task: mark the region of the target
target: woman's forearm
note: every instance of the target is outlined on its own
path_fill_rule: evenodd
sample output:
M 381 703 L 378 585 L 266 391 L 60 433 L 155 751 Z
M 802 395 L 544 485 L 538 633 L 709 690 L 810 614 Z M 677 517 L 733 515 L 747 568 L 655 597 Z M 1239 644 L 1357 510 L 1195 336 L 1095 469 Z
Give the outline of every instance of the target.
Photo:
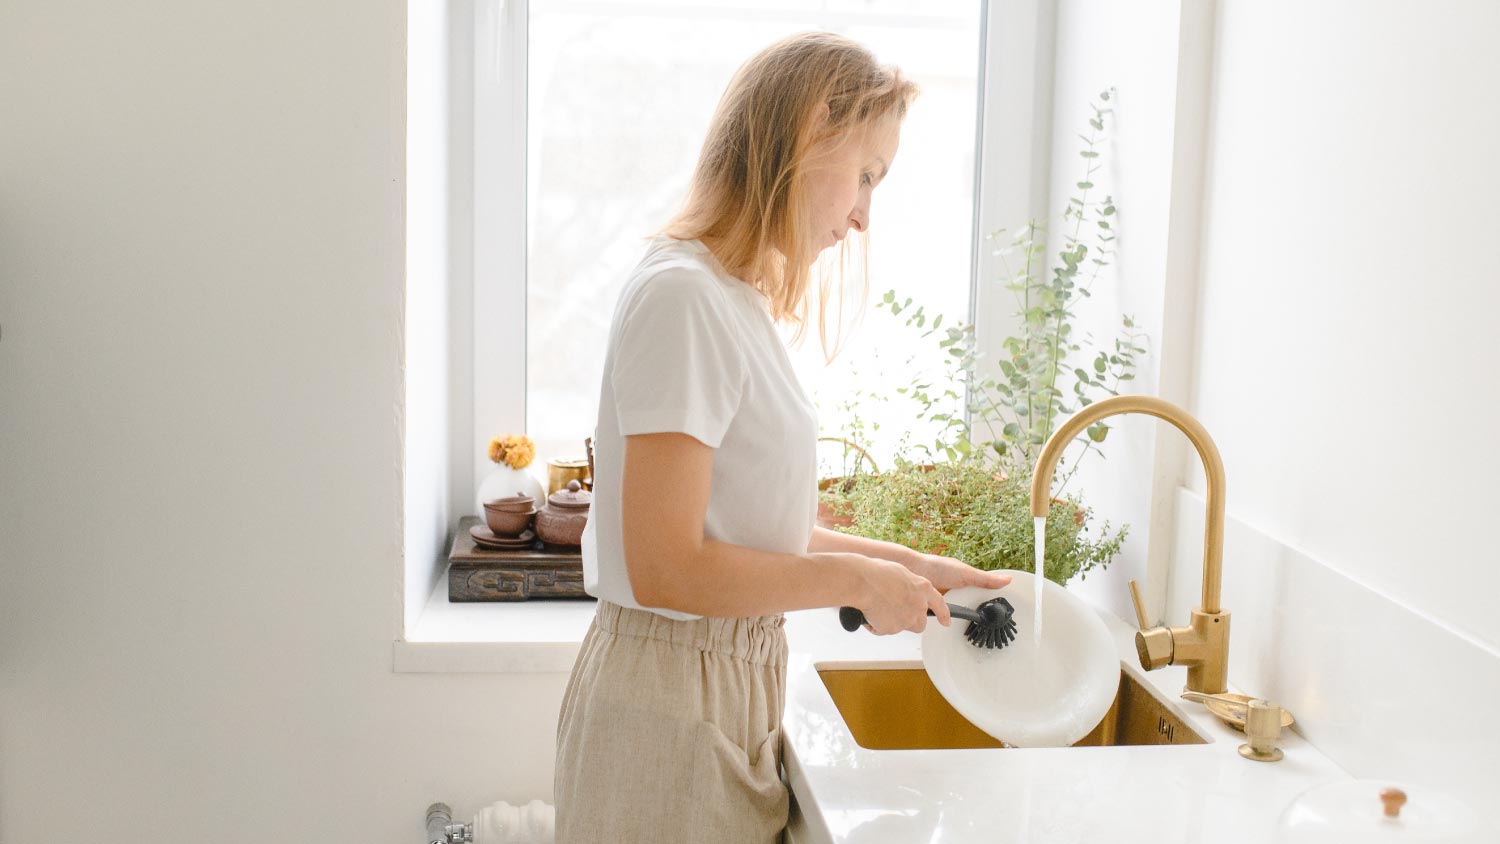
M 659 580 L 650 594 L 636 596 L 642 604 L 711 617 L 739 617 L 765 615 L 803 609 L 861 603 L 867 589 L 866 570 L 880 563 L 851 554 L 810 552 L 802 555 L 769 552 L 716 541 L 704 541 L 698 552 L 677 568 L 678 576 Z
M 896 562 L 909 567 L 915 556 L 915 552 L 911 549 L 897 544 L 843 533 L 815 526 L 809 540 L 809 552 L 854 553 Z

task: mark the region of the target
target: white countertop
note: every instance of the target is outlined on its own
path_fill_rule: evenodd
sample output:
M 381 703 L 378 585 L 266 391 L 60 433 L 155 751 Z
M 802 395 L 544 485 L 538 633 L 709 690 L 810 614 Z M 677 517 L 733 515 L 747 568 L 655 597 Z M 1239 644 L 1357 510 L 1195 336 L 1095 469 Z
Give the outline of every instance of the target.
M 1171 666 L 1152 672 L 1140 671 L 1133 642 L 1134 628 L 1106 612 L 1100 612 L 1115 639 L 1125 668 L 1150 687 L 1209 742 L 1200 745 L 1063 748 L 1054 749 L 868 750 L 856 744 L 814 666 L 823 662 L 921 660 L 920 635 L 908 633 L 879 637 L 864 631 L 852 634 L 841 629 L 834 608 L 787 613 L 789 647 L 787 710 L 784 717 L 786 771 L 797 806 L 790 830 L 794 844 L 871 844 L 1061 842 L 1262 844 L 1275 840 L 1279 814 L 1296 797 L 1314 786 L 1351 777 L 1293 731 L 1284 732 L 1280 743 L 1286 758 L 1276 763 L 1252 762 L 1237 754 L 1244 736 L 1211 716 L 1202 706 L 1178 699 L 1187 670 Z

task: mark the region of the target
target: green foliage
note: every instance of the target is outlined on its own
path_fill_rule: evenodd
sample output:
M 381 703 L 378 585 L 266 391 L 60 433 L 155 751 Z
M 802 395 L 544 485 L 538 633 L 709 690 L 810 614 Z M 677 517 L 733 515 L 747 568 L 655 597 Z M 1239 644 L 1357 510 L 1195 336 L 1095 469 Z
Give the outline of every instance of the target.
M 1121 384 L 1134 379 L 1137 356 L 1146 353 L 1144 334 L 1136 331 L 1132 317 L 1124 316 L 1121 333 L 1107 349 L 1094 346 L 1091 336 L 1080 339 L 1074 325 L 1076 303 L 1090 296 L 1093 286 L 1113 255 L 1115 205 L 1111 197 L 1091 201 L 1092 177 L 1102 166 L 1099 150 L 1112 91 L 1104 91 L 1091 107 L 1090 132 L 1082 138 L 1083 174 L 1063 213 L 1057 264 L 1047 271 L 1045 229 L 1035 220 L 1013 234 L 1000 230 L 989 237 L 1004 244 L 993 252 L 1001 259 L 1004 286 L 1016 296 L 1019 333 L 1003 340 L 1004 355 L 994 367 L 987 367 L 972 325 L 949 322 L 945 329 L 944 318 L 887 292 L 877 306 L 903 318 L 906 326 L 936 340 L 945 353 L 948 381 L 937 388 L 924 382 L 896 390 L 917 402 L 919 418 L 938 423 L 941 431 L 932 445 L 916 447 L 926 459 L 962 460 L 979 458 L 1002 465 L 1009 473 L 1028 472 L 1057 422 L 1105 395 L 1118 395 Z M 1058 476 L 1064 486 L 1084 456 L 1105 441 L 1110 427 L 1102 421 L 1079 436 L 1086 448 Z M 953 412 L 962 395 L 964 413 Z M 1086 362 L 1071 367 L 1068 360 Z
M 862 476 L 842 493 L 837 508 L 853 517 L 853 526 L 844 530 L 863 536 L 898 543 L 920 551 L 954 557 L 982 569 L 1034 570 L 1034 522 L 1030 512 L 1030 481 L 1028 476 L 1003 476 L 976 460 L 940 463 L 925 469 L 913 466 L 876 475 Z M 1100 528 L 1100 539 L 1091 539 L 1089 512 L 1076 497 L 1054 501 L 1047 519 L 1045 577 L 1061 585 L 1074 577 L 1105 566 L 1119 552 L 1128 528 L 1111 535 L 1108 522 Z

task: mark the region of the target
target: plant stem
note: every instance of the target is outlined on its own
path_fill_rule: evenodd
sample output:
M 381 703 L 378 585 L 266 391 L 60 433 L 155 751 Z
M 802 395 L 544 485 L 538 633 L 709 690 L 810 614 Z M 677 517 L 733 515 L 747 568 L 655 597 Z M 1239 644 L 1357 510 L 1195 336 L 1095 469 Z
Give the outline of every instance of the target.
M 1068 484 L 1080 466 L 1084 458 L 1087 454 L 1095 445 L 1093 441 L 1088 440 L 1084 451 L 1079 454 L 1078 459 L 1074 461 L 1072 467 L 1065 472 L 1062 478 L 1062 484 L 1053 495 L 1054 498 L 1061 498 Z
M 1059 303 L 1057 307 L 1057 320 L 1054 332 L 1050 378 L 1049 383 L 1048 411 L 1045 422 L 1044 442 L 1051 436 L 1053 417 L 1051 392 L 1055 392 L 1058 358 L 1058 347 L 1060 343 L 1060 330 L 1063 316 L 1066 312 L 1070 297 L 1061 295 L 1063 291 L 1059 290 Z M 1075 248 L 1087 205 L 1088 188 L 1084 188 L 1080 201 L 1079 210 L 1075 218 L 1075 230 L 1070 240 Z M 1089 152 L 1093 151 L 1096 141 L 1095 131 L 1091 129 L 1087 143 Z M 1086 165 L 1084 182 L 1088 184 L 1093 170 L 1090 165 Z
M 975 391 L 987 405 L 989 409 L 999 412 L 999 407 L 990 395 L 988 390 L 981 386 Z M 1000 435 L 996 433 L 991 422 L 988 414 L 984 414 L 982 417 L 992 441 L 1001 439 Z

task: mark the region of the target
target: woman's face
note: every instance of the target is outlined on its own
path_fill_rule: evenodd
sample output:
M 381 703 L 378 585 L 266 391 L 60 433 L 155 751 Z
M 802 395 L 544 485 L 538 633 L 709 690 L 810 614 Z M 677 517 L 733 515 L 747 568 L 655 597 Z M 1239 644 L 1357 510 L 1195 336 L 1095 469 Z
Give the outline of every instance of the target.
M 899 146 L 900 121 L 893 115 L 887 115 L 838 139 L 825 143 L 822 150 L 815 150 L 815 162 L 809 171 L 808 182 L 809 218 L 814 232 L 813 241 L 820 251 L 839 243 L 851 228 L 862 233 L 870 226 L 870 204 L 872 191 L 885 178 Z

